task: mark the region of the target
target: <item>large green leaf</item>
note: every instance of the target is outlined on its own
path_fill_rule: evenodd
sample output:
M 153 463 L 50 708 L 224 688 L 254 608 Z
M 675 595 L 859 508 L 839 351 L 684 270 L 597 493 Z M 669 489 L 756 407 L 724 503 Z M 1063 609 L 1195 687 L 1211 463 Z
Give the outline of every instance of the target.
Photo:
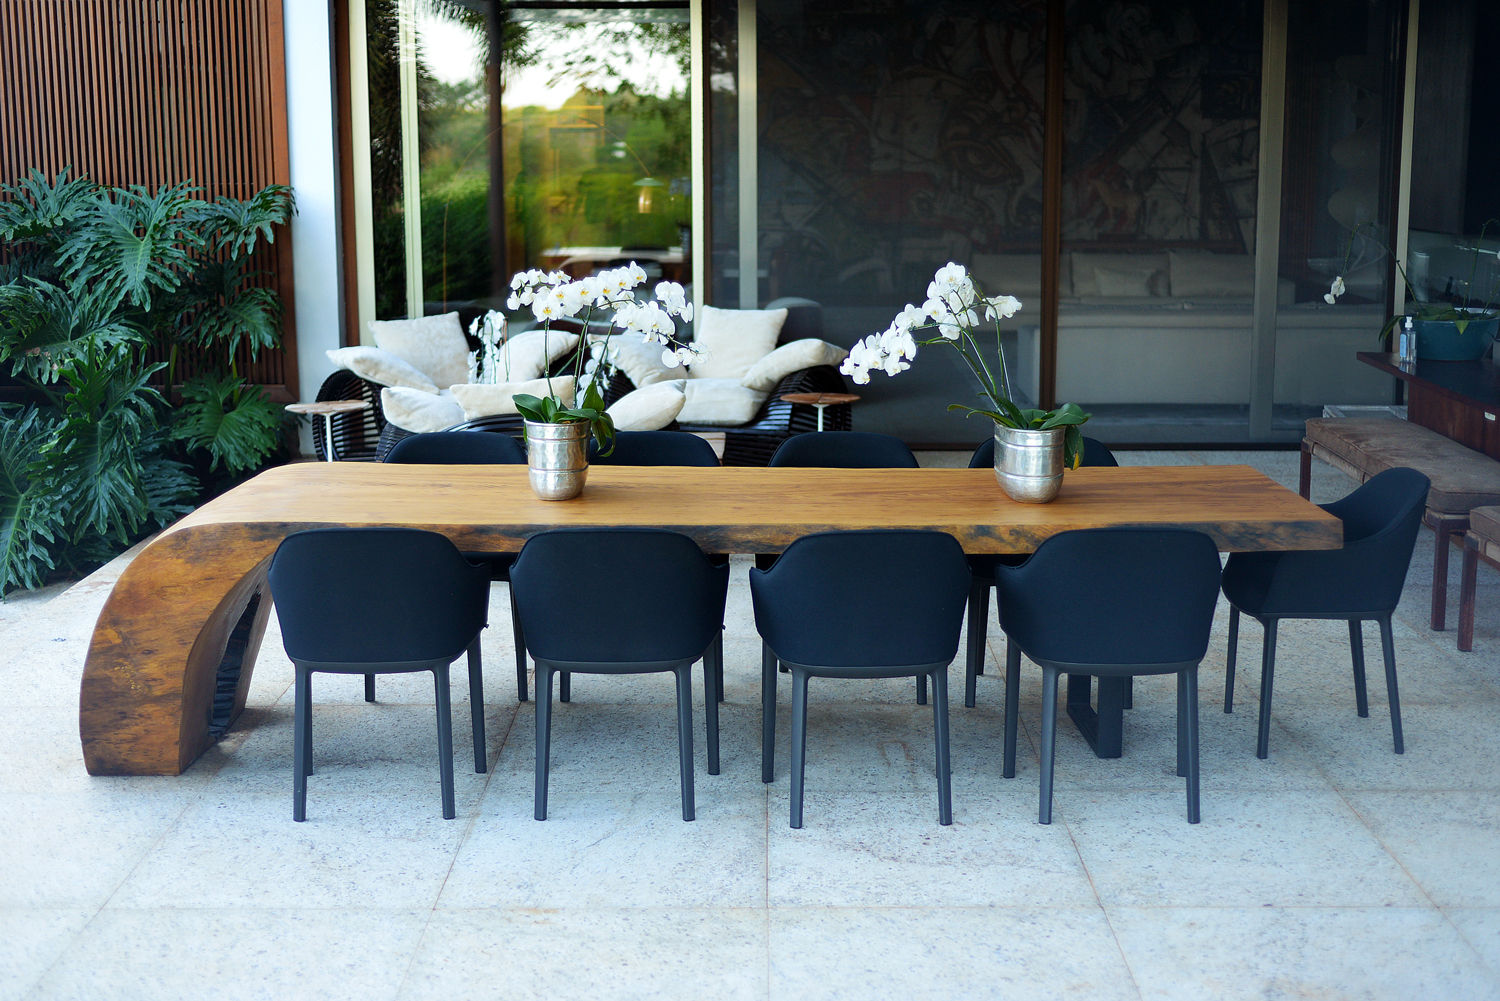
M 214 253 L 227 253 L 232 260 L 254 251 L 257 241 L 274 242 L 274 227 L 286 223 L 295 211 L 295 201 L 291 187 L 271 184 L 248 199 L 242 200 L 221 196 L 212 203 L 202 203 L 196 210 L 196 216 Z
M 81 283 L 102 285 L 116 291 L 123 299 L 144 310 L 150 310 L 152 294 L 176 289 L 194 265 L 194 255 L 205 246 L 189 210 L 196 203 L 192 196 L 195 189 L 187 183 L 160 188 L 153 196 L 140 186 L 111 190 L 111 197 L 97 199 L 62 247 L 60 256 L 70 278 Z
M 186 301 L 175 319 L 178 328 L 173 338 L 207 348 L 222 344 L 223 357 L 234 358 L 243 342 L 249 344 L 253 358 L 262 350 L 276 346 L 280 338 L 281 302 L 273 290 L 251 284 L 256 275 L 246 269 L 242 259 L 237 261 L 209 261 L 202 264 L 194 276 L 192 288 L 183 290 Z
M 62 288 L 40 280 L 30 279 L 0 287 L 0 362 L 10 361 L 12 374 L 22 375 L 44 385 L 58 380 L 63 366 L 94 345 L 106 347 L 139 342 L 141 333 L 117 311 L 118 301 L 110 291 L 96 287 Z
M 42 584 L 48 571 L 56 566 L 53 550 L 62 533 L 61 511 L 33 474 L 42 446 L 54 431 L 53 421 L 35 407 L 19 411 L 0 406 L 0 596 L 17 588 L 35 588 Z
M 210 454 L 213 468 L 235 473 L 253 469 L 261 465 L 277 446 L 284 412 L 259 389 L 231 376 L 215 377 L 209 376 L 196 379 L 182 386 L 183 403 L 174 412 L 173 438 L 183 442 L 190 448 L 206 450 Z
M 34 168 L 25 177 L 13 183 L 0 184 L 0 238 L 8 242 L 34 240 L 51 243 L 55 234 L 66 231 L 84 214 L 92 208 L 98 196 L 98 185 L 85 178 L 68 179 L 69 169 L 65 168 L 51 182 L 41 170 Z

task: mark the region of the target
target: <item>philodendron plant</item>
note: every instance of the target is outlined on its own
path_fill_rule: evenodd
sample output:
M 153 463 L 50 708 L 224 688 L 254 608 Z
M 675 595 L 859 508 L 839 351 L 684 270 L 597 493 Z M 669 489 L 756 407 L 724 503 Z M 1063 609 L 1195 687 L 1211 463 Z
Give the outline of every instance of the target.
M 565 401 L 548 380 L 548 395 L 515 394 L 514 402 L 520 415 L 530 421 L 544 423 L 587 421 L 603 455 L 613 449 L 614 423 L 605 408 L 603 386 L 609 376 L 608 343 L 611 337 L 633 334 L 663 346 L 663 363 L 669 367 L 688 364 L 697 356 L 693 347 L 680 341 L 672 317 L 692 319 L 692 308 L 680 283 L 658 282 L 651 300 L 637 300 L 633 290 L 646 281 L 646 272 L 635 262 L 575 280 L 562 272 L 545 272 L 535 269 L 513 275 L 508 309 L 530 308 L 545 336 L 560 322 L 580 327 L 585 342 L 573 356 L 572 371 L 576 402 Z
M 953 402 L 948 409 L 987 417 L 1003 427 L 1027 430 L 1065 429 L 1064 464 L 1076 470 L 1084 454 L 1081 427 L 1091 416 L 1072 402 L 1050 410 L 1020 407 L 1013 401 L 1001 343 L 1000 320 L 1012 317 L 1023 307 L 1019 299 L 1009 295 L 985 297 L 962 265 L 950 262 L 935 273 L 922 306 L 907 304 L 885 331 L 867 336 L 853 347 L 840 369 L 857 384 L 868 384 L 871 371 L 882 371 L 892 377 L 909 368 L 919 346 L 946 345 L 953 348 L 980 384 L 980 395 L 987 405 L 978 407 Z M 981 323 L 993 323 L 995 346 L 993 367 L 978 342 Z M 919 339 L 918 331 L 936 331 L 936 335 Z

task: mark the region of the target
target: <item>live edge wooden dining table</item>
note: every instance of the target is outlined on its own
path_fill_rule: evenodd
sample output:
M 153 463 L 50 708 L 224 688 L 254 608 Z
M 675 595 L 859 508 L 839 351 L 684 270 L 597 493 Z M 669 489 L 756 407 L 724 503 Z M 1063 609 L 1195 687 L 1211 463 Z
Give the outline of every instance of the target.
M 268 562 L 279 542 L 292 532 L 320 526 L 413 526 L 445 534 L 463 551 L 518 551 L 531 534 L 561 526 L 651 526 L 681 531 L 712 553 L 778 552 L 803 534 L 828 530 L 874 528 L 933 529 L 952 534 L 969 553 L 1025 553 L 1061 530 L 1114 525 L 1180 526 L 1206 532 L 1226 551 L 1338 548 L 1341 523 L 1294 493 L 1246 466 L 1085 468 L 1067 473 L 1061 495 L 1049 505 L 1024 505 L 1006 499 L 989 469 L 882 469 L 593 467 L 582 496 L 562 503 L 535 499 L 524 466 L 445 466 L 356 463 L 301 463 L 272 468 L 197 509 L 152 540 L 121 573 L 96 622 L 80 688 L 80 732 L 86 767 L 93 774 L 180 774 L 229 727 L 242 709 L 271 604 L 266 585 Z

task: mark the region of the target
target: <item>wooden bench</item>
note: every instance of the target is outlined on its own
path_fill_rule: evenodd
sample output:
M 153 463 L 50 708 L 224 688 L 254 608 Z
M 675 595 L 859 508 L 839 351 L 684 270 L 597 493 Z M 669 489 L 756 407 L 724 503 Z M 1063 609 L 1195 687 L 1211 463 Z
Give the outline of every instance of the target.
M 1468 531 L 1473 509 L 1500 504 L 1500 462 L 1429 429 L 1406 421 L 1386 418 L 1325 418 L 1309 420 L 1301 446 L 1299 491 L 1304 498 L 1309 496 L 1312 458 L 1317 457 L 1362 483 L 1387 468 L 1414 467 L 1432 480 L 1423 521 L 1436 535 L 1432 586 L 1431 629 L 1444 629 L 1447 595 L 1448 550 L 1454 539 Z
M 1500 505 L 1471 509 L 1469 528 L 1465 536 L 1461 575 L 1458 649 L 1465 652 L 1472 650 L 1478 561 L 1482 559 L 1500 569 Z

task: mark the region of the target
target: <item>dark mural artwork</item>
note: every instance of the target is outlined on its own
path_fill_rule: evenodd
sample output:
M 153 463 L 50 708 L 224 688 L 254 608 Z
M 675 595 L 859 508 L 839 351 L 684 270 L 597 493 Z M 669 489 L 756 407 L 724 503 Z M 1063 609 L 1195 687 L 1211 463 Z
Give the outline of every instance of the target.
M 1036 254 L 1041 245 L 1046 2 L 999 4 L 978 2 L 809 5 L 782 0 L 760 4 L 760 223 L 766 297 L 800 293 L 830 303 L 908 298 L 921 292 L 936 265 L 985 253 Z M 1259 106 L 1260 13 L 1257 3 L 1186 3 L 1079 2 L 1068 5 L 1065 54 L 1063 237 L 1071 248 L 1155 249 L 1184 246 L 1246 254 L 1252 247 Z

